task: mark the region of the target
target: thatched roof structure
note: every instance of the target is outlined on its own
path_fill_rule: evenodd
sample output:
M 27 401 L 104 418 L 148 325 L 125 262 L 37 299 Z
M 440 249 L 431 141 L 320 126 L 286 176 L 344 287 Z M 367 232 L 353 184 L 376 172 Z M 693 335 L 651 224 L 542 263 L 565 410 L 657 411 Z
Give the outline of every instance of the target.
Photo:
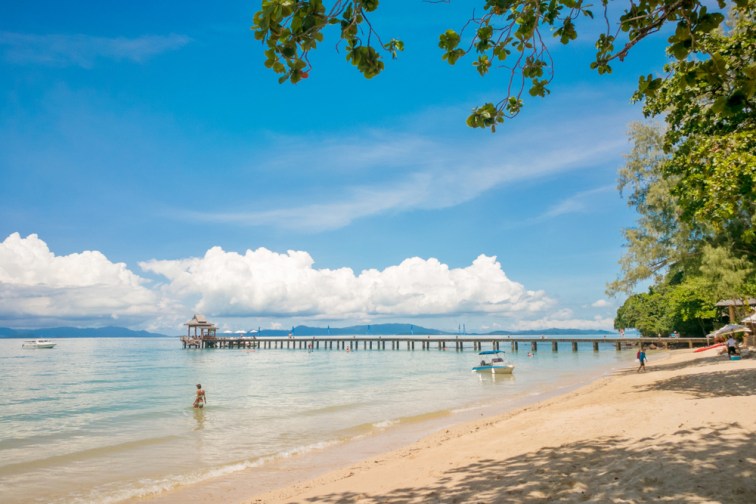
M 215 338 L 216 332 L 216 326 L 208 321 L 203 315 L 195 314 L 192 319 L 184 324 L 188 326 L 187 336 L 192 337 L 192 329 L 194 329 L 194 337 L 198 337 L 207 338 L 205 337 Z
M 202 315 L 198 314 L 194 314 L 193 318 L 189 321 L 183 324 L 192 327 L 212 327 L 215 325 L 209 322 L 208 322 L 206 318 Z

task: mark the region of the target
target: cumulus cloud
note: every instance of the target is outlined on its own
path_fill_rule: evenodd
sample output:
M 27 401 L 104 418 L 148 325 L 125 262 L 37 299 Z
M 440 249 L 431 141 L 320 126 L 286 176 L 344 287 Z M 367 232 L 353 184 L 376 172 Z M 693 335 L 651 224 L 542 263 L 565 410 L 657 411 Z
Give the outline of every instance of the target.
M 48 34 L 42 35 L 6 32 L 0 32 L 0 51 L 6 61 L 17 64 L 37 64 L 58 67 L 77 66 L 90 69 L 98 59 L 128 60 L 135 62 L 142 62 L 158 54 L 180 48 L 191 41 L 188 37 L 174 34 L 163 36 L 147 35 L 133 38 L 119 37 L 111 38 L 90 36 L 78 34 L 70 35 Z
M 33 234 L 24 238 L 13 232 L 0 245 L 0 319 L 16 322 L 16 326 L 36 327 L 70 323 L 91 327 L 115 322 L 128 327 L 143 327 L 156 331 L 176 330 L 192 311 L 211 315 L 217 323 L 226 320 L 266 320 L 266 327 L 281 327 L 281 320 L 342 321 L 346 324 L 413 319 L 479 319 L 481 328 L 490 325 L 516 330 L 550 328 L 606 329 L 612 327 L 612 318 L 579 319 L 569 309 L 559 309 L 545 292 L 526 289 L 523 285 L 508 278 L 496 257 L 481 255 L 465 267 L 453 268 L 437 259 L 413 257 L 381 270 L 367 269 L 357 273 L 349 268 L 317 268 L 309 252 L 295 250 L 279 253 L 261 248 L 240 254 L 213 247 L 200 257 L 171 260 L 154 260 L 138 263 L 145 272 L 163 277 L 163 283 L 152 282 L 134 273 L 123 263 L 114 263 L 98 250 L 60 256 L 50 251 L 46 243 Z
M 465 268 L 451 268 L 436 259 L 410 258 L 383 270 L 368 269 L 357 274 L 349 268 L 321 269 L 314 267 L 314 260 L 307 252 L 291 250 L 284 254 L 261 248 L 241 254 L 213 246 L 203 257 L 179 260 L 156 260 L 139 263 L 143 270 L 161 275 L 169 280 L 164 292 L 173 297 L 200 297 L 194 308 L 198 311 L 224 317 L 262 317 L 291 316 L 328 319 L 357 319 L 383 317 L 443 316 L 452 314 L 471 313 L 506 316 L 515 313 L 535 313 L 548 308 L 553 302 L 541 291 L 530 291 L 507 277 L 495 257 L 481 255 Z
M 132 272 L 122 263 L 113 263 L 99 251 L 87 251 L 57 257 L 35 233 L 23 238 L 17 233 L 12 233 L 0 245 L 0 317 L 13 320 L 36 317 L 46 320 L 74 320 L 104 318 L 125 318 L 130 321 L 155 314 L 159 301 L 153 292 L 143 285 L 144 280 Z
M 601 299 L 600 299 L 591 304 L 592 307 L 597 308 L 604 308 L 610 306 L 610 304 L 607 300 Z

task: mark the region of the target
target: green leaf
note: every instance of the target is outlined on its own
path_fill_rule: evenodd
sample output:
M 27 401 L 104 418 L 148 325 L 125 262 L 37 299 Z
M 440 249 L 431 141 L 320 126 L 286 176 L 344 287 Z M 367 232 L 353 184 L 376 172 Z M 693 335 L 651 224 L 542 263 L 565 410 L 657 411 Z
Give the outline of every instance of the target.
M 719 27 L 719 26 L 724 20 L 724 16 L 720 13 L 712 13 L 710 14 L 706 14 L 700 17 L 695 27 L 696 32 L 708 33 Z

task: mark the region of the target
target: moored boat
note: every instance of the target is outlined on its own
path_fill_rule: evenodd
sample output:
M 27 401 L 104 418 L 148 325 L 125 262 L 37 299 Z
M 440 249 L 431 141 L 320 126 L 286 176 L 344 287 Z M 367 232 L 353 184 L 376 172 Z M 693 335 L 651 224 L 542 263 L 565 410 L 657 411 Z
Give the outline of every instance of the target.
M 48 339 L 36 339 L 34 340 L 29 340 L 25 341 L 22 345 L 23 348 L 30 348 L 47 349 L 54 348 L 58 344 Z
M 503 354 L 504 352 L 500 350 L 491 350 L 489 351 L 482 351 L 478 354 L 484 356 L 479 365 L 472 368 L 472 371 L 481 374 L 512 374 L 515 366 L 504 362 L 503 358 L 499 357 L 499 354 Z M 491 356 L 491 360 L 486 362 L 486 356 Z

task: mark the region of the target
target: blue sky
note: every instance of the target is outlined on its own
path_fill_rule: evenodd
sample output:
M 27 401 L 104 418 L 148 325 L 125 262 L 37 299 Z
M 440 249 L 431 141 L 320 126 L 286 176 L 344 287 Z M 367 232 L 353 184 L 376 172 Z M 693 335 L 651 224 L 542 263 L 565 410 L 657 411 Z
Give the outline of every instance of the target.
M 507 80 L 503 72 L 480 78 L 466 59 L 451 67 L 441 60 L 437 35 L 449 28 L 460 29 L 472 10 L 470 2 L 436 4 L 419 1 L 384 2 L 371 20 L 384 38 L 402 38 L 407 49 L 376 78 L 366 81 L 345 59 L 332 33 L 311 57 L 314 68 L 307 81 L 282 85 L 263 65 L 263 49 L 250 30 L 257 2 L 37 2 L 2 2 L 0 14 L 0 325 L 19 327 L 120 325 L 177 334 L 194 312 L 203 313 L 223 330 L 310 325 L 404 322 L 451 330 L 464 323 L 468 331 L 560 327 L 609 329 L 620 300 L 605 297 L 605 284 L 617 277 L 623 231 L 635 218 L 615 189 L 617 172 L 629 147 L 626 134 L 629 123 L 642 119 L 640 105 L 629 102 L 639 74 L 658 72 L 665 61 L 662 38 L 643 42 L 607 77 L 588 70 L 599 22 L 584 27 L 585 35 L 568 47 L 550 44 L 557 72 L 549 98 L 527 100 L 523 114 L 491 133 L 467 128 L 464 121 L 474 106 L 501 98 Z

